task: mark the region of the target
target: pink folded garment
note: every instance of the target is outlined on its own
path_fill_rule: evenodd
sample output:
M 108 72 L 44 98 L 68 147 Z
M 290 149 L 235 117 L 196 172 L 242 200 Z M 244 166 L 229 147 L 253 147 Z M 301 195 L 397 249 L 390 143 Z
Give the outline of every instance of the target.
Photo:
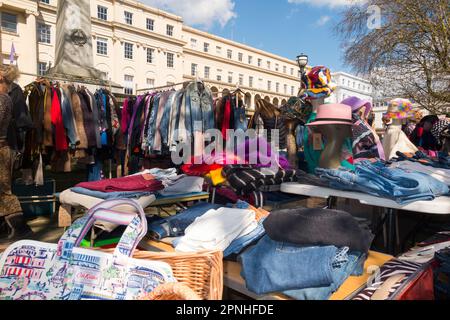
M 111 179 L 104 180 L 93 182 L 84 182 L 75 186 L 85 188 L 91 190 L 103 192 L 121 192 L 126 191 L 147 192 L 151 192 L 158 191 L 164 189 L 164 187 L 161 181 L 154 179 L 154 177 L 148 174 L 143 175 L 131 176 L 126 177 Z

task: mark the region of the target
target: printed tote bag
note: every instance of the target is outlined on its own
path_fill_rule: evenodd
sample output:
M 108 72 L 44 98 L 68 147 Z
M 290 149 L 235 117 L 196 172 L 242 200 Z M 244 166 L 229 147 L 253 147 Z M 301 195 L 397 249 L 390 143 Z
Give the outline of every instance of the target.
M 103 202 L 92 208 L 87 215 L 76 221 L 65 233 L 57 244 L 51 244 L 26 240 L 17 242 L 10 246 L 0 257 L 0 300 L 132 300 L 139 299 L 151 292 L 160 285 L 165 283 L 176 282 L 171 267 L 167 264 L 162 262 L 131 259 L 133 252 L 147 232 L 147 222 L 142 207 L 136 202 L 132 200 L 114 200 Z M 96 220 L 100 220 L 128 226 L 113 254 L 109 254 L 79 247 L 80 243 Z M 113 208 L 124 205 L 133 207 L 138 214 L 134 213 L 114 211 Z

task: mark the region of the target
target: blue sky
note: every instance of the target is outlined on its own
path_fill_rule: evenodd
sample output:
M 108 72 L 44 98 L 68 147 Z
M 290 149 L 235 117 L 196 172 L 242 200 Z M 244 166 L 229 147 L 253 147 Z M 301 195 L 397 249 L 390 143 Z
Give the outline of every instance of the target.
M 343 62 L 341 44 L 333 32 L 332 28 L 339 19 L 339 14 L 351 0 L 143 0 L 149 4 L 167 10 L 183 16 L 185 23 L 220 36 L 240 42 L 293 60 L 298 54 L 303 52 L 309 55 L 311 65 L 324 65 L 330 67 L 332 71 L 351 71 Z

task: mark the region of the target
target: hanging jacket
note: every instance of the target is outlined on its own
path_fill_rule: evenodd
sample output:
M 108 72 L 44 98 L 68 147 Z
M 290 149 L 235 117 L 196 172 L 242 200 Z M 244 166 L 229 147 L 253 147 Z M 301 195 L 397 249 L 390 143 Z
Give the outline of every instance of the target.
M 82 91 L 77 92 L 78 96 L 79 96 L 83 119 L 83 124 L 87 139 L 87 148 L 96 148 L 97 146 L 96 128 L 94 120 L 93 113 L 90 108 L 90 98 L 84 90 L 80 90 Z
M 84 122 L 84 116 L 85 118 L 84 111 L 82 105 L 82 98 L 80 94 L 76 92 L 74 86 L 68 86 L 67 88 L 71 98 L 74 118 L 76 130 L 78 134 L 79 143 L 77 147 L 79 149 L 88 149 L 88 138 Z
M 237 130 L 240 129 L 244 131 L 246 131 L 248 126 L 248 121 L 246 117 L 246 109 L 244 105 L 243 100 L 239 99 L 235 96 L 232 99 L 232 109 L 234 121 L 233 124 L 233 129 Z
M 71 100 L 68 96 L 65 90 L 61 87 L 59 88 L 61 95 L 61 108 L 63 121 L 67 136 L 70 145 L 70 149 L 75 149 L 79 142 L 79 140 L 74 119 Z
M 188 84 L 186 88 L 186 112 L 187 122 L 186 126 L 188 131 L 191 135 L 200 128 L 195 128 L 196 122 L 202 122 L 202 132 L 206 131 L 214 128 L 214 124 L 213 103 L 212 93 L 209 88 L 205 86 L 202 82 L 195 81 Z
M 24 146 L 24 140 L 26 132 L 32 129 L 33 123 L 26 104 L 24 94 L 20 86 L 13 82 L 8 94 L 11 99 L 13 104 L 12 117 L 8 129 L 8 143 L 11 149 L 16 150 L 22 150 Z
M 221 129 L 222 133 L 222 136 L 225 142 L 226 141 L 228 140 L 227 131 L 229 129 L 231 129 L 231 123 L 232 123 L 231 119 L 232 115 L 232 111 L 231 102 L 229 98 L 225 99 L 225 102 L 223 114 L 223 120 Z
M 128 110 L 129 100 L 130 99 L 126 98 L 123 103 L 123 106 L 121 114 L 121 129 L 123 134 L 126 135 L 128 131 L 129 121 L 129 114 Z
M 141 120 L 143 112 L 145 101 L 144 97 L 142 96 L 137 99 L 135 104 L 134 109 L 132 120 L 130 124 L 129 131 L 129 149 L 132 154 L 139 154 L 141 151 L 141 144 L 140 140 L 141 132 Z
M 89 105 L 89 107 L 92 112 L 94 127 L 95 138 L 96 144 L 96 148 L 100 149 L 102 148 L 102 144 L 101 135 L 102 126 L 100 118 L 100 110 L 96 100 L 94 96 L 88 89 L 84 89 L 84 91 L 88 97 L 87 102 Z
M 223 106 L 222 102 L 223 98 L 217 98 L 214 102 L 213 109 L 215 120 L 215 128 L 219 128 L 221 131 L 222 125 L 222 120 L 223 120 L 222 116 L 223 110 Z
M 57 89 L 53 88 L 51 90 L 52 94 L 51 117 L 51 121 L 54 128 L 55 136 L 55 143 L 56 151 L 64 151 L 68 149 L 67 139 L 63 119 L 60 101 L 57 93 Z
M 151 95 L 146 95 L 145 97 L 144 112 L 144 121 L 141 134 L 141 149 L 145 151 L 148 150 L 148 142 L 147 138 L 149 125 L 149 119 L 151 111 L 152 97 Z
M 160 153 L 162 149 L 162 139 L 160 131 L 161 123 L 164 114 L 165 108 L 165 106 L 171 94 L 171 92 L 162 92 L 158 107 L 158 111 L 156 120 L 155 131 L 154 141 L 153 146 L 153 150 L 156 152 Z
M 107 98 L 109 111 L 110 115 L 110 123 L 112 138 L 112 144 L 114 144 L 116 135 L 120 130 L 120 120 L 118 116 L 118 114 L 116 110 L 116 104 L 115 100 L 112 95 L 108 92 L 106 93 L 105 93 Z
M 29 110 L 32 121 L 32 130 L 27 134 L 26 141 L 27 148 L 26 153 L 28 157 L 32 157 L 38 153 L 43 142 L 44 128 L 44 120 L 45 98 L 45 93 L 43 89 L 40 84 L 34 82 L 31 86 L 31 88 L 28 94 L 28 100 Z
M 101 144 L 102 147 L 107 146 L 110 142 L 110 137 L 108 133 L 110 126 L 109 128 L 108 121 L 108 115 L 106 98 L 101 90 L 97 90 L 94 95 L 95 102 L 97 106 L 98 112 L 98 122 L 100 134 L 100 138 Z
M 153 98 L 152 104 L 149 121 L 147 137 L 147 144 L 150 155 L 153 151 L 154 140 L 156 132 L 156 123 L 159 106 L 160 96 L 162 95 L 158 94 Z
M 169 126 L 172 109 L 176 96 L 177 95 L 175 91 L 172 91 L 169 96 L 164 108 L 164 112 L 159 129 L 161 138 L 162 138 L 162 145 L 166 147 L 170 146 L 169 145 Z
M 52 104 L 52 92 L 51 87 L 46 86 L 44 93 L 44 123 L 43 142 L 43 146 L 46 147 L 52 147 L 53 145 L 53 137 L 52 118 L 51 114 Z
M 184 90 L 182 89 L 178 91 L 177 91 L 174 98 L 171 108 L 170 115 L 168 133 L 168 144 L 171 151 L 172 149 L 175 144 L 175 132 L 174 132 L 178 127 L 178 123 L 180 114 L 180 110 L 184 94 Z

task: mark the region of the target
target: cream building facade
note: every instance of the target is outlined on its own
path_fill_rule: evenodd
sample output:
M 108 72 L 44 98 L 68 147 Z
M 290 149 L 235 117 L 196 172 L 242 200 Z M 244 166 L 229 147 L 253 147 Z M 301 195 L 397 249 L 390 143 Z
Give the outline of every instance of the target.
M 245 94 L 245 99 L 248 106 L 254 106 L 255 99 L 263 98 L 279 106 L 297 93 L 299 86 L 299 68 L 295 61 L 291 60 L 204 32 L 184 25 L 181 17 L 145 5 L 137 1 L 127 0 L 92 0 L 91 6 L 94 67 L 106 73 L 108 79 L 123 86 L 125 93 L 134 94 L 144 89 L 170 85 L 197 78 L 205 81 L 215 95 L 220 95 L 228 90 L 232 91 L 239 87 Z M 14 44 L 15 60 L 22 74 L 19 83 L 25 85 L 33 81 L 38 75 L 42 75 L 54 64 L 55 54 L 56 18 L 57 0 L 7 0 L 0 3 L 1 20 L 0 47 L 3 63 L 9 63 L 11 50 Z
M 355 96 L 361 99 L 369 101 L 373 104 L 373 88 L 369 80 L 359 77 L 343 72 L 336 72 L 332 74 L 332 80 L 336 87 L 335 91 L 333 93 L 327 100 L 327 102 L 332 103 L 338 103 L 351 96 Z

